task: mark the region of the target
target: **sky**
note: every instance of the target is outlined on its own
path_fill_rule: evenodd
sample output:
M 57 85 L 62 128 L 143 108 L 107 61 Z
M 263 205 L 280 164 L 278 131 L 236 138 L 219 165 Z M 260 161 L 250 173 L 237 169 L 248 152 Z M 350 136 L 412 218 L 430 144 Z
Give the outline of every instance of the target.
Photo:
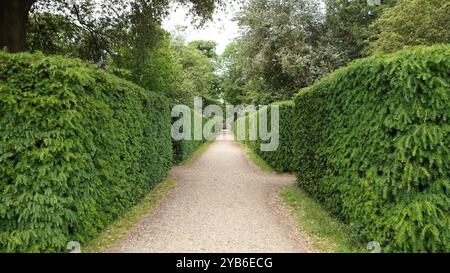
M 213 40 L 218 44 L 216 53 L 221 54 L 228 44 L 239 35 L 239 28 L 236 22 L 232 21 L 234 17 L 239 10 L 241 5 L 238 2 L 233 4 L 227 4 L 226 11 L 216 11 L 213 17 L 213 21 L 208 22 L 205 26 L 199 29 L 192 26 L 190 17 L 186 16 L 188 8 L 177 5 L 177 9 L 172 11 L 170 15 L 164 20 L 162 25 L 164 29 L 172 33 L 177 29 L 177 26 L 185 27 L 184 36 L 187 42 L 195 40 Z

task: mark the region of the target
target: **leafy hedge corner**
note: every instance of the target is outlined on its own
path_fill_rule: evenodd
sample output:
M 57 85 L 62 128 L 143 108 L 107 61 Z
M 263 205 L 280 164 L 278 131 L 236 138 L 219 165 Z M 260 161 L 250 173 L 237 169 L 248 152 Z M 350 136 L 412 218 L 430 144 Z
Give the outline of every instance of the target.
M 258 130 L 258 136 L 257 140 L 250 140 L 249 130 L 250 126 L 250 117 L 248 114 L 245 118 L 245 140 L 241 140 L 246 146 L 252 150 L 268 163 L 276 172 L 293 172 L 295 167 L 293 159 L 294 154 L 292 149 L 294 140 L 293 119 L 294 103 L 291 101 L 283 101 L 281 102 L 276 102 L 269 105 L 267 109 L 267 113 L 268 131 L 272 130 L 271 117 L 271 107 L 275 105 L 279 107 L 279 122 L 278 126 L 279 136 L 279 147 L 274 151 L 261 151 L 261 144 L 268 143 L 271 141 L 264 141 L 259 136 L 259 126 L 257 126 Z M 236 135 L 236 131 L 238 127 L 235 121 L 233 128 L 234 134 Z M 261 112 L 261 108 L 255 115 L 257 120 L 259 120 L 259 116 Z M 244 117 L 240 118 L 243 122 Z
M 0 252 L 55 252 L 64 251 L 68 241 L 84 242 L 133 205 L 166 176 L 172 162 L 171 123 L 169 104 L 165 99 L 144 90 L 135 85 L 108 74 L 80 61 L 58 57 L 46 57 L 41 54 L 11 54 L 0 52 Z
M 430 47 L 419 47 L 409 48 L 390 55 L 378 55 L 357 61 L 333 74 L 309 88 L 301 90 L 295 100 L 295 133 L 294 152 L 299 185 L 325 204 L 330 210 L 352 226 L 363 239 L 369 241 L 378 241 L 386 252 L 450 252 L 450 180 L 449 175 L 450 119 L 450 45 L 438 45 Z

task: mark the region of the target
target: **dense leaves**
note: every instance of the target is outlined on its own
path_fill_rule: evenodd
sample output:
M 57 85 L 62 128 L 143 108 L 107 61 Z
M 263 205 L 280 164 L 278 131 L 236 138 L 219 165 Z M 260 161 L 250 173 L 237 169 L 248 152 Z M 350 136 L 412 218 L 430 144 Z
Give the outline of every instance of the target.
M 190 47 L 196 49 L 200 51 L 207 57 L 211 59 L 216 59 L 217 57 L 216 49 L 217 45 L 218 44 L 214 41 L 208 40 L 210 41 L 200 40 L 196 40 L 191 42 L 187 45 Z
M 191 109 L 191 122 L 190 126 L 192 135 L 190 140 L 186 139 L 180 140 L 178 141 L 172 140 L 173 146 L 173 155 L 174 163 L 180 163 L 184 161 L 190 157 L 204 142 L 205 144 L 205 139 L 199 140 L 195 140 L 194 136 L 195 124 L 195 119 L 200 117 L 202 124 L 202 130 L 204 124 L 209 120 L 200 114 L 195 111 L 196 110 Z M 175 119 L 172 120 L 175 121 Z
M 206 55 L 215 55 L 215 47 L 208 48 L 207 53 L 203 47 L 191 44 L 187 45 L 185 40 L 176 36 L 174 37 L 159 27 L 158 28 L 160 39 L 153 47 L 143 50 L 131 47 L 127 47 L 121 48 L 120 52 L 115 57 L 108 69 L 124 69 L 130 73 L 122 76 L 146 89 L 168 97 L 175 104 L 181 104 L 193 106 L 194 96 L 217 96 L 214 86 L 217 77 L 214 72 L 215 66 L 214 58 L 213 60 Z M 200 45 L 202 44 L 209 45 L 210 43 L 206 41 L 197 41 L 194 43 Z
M 230 104 L 266 104 L 290 99 L 301 87 L 312 86 L 301 91 L 292 102 L 275 103 L 280 106 L 280 146 L 275 152 L 260 152 L 261 141 L 249 141 L 247 132 L 246 144 L 279 171 L 297 171 L 299 184 L 355 229 L 362 239 L 379 241 L 385 251 L 450 251 L 449 123 L 449 86 L 450 56 L 448 46 L 409 49 L 392 55 L 377 55 L 354 63 L 317 82 L 333 70 L 367 54 L 395 51 L 409 45 L 449 43 L 449 0 L 383 0 L 380 5 L 368 5 L 366 0 L 326 0 L 324 7 L 314 0 L 248 0 L 237 17 L 242 35 L 229 45 L 222 56 L 217 56 L 214 41 L 195 41 L 188 44 L 178 37 L 174 38 L 161 28 L 160 22 L 168 14 L 169 0 L 112 0 L 102 1 L 22 0 L 2 2 L 1 22 L 17 22 L 21 24 L 5 23 L 0 32 L 0 43 L 15 51 L 24 50 L 25 20 L 32 3 L 31 15 L 28 19 L 27 50 L 81 58 L 94 63 L 113 74 L 136 84 L 132 84 L 76 60 L 27 54 L 15 55 L 0 53 L 0 251 L 61 251 L 69 240 L 85 241 L 132 205 L 164 177 L 171 163 L 186 160 L 203 141 L 171 141 L 169 106 L 180 103 L 192 106 L 193 96 L 202 96 L 206 105 L 219 104 L 222 98 Z M 212 11 L 224 2 L 220 0 L 178 0 L 182 4 L 188 4 L 198 23 L 211 18 Z M 8 8 L 19 2 L 28 4 L 24 10 Z
M 105 0 L 101 1 L 93 0 L 78 0 L 74 1 L 58 0 L 16 0 L 14 1 L 1 1 L 0 21 L 3 25 L 0 29 L 0 48 L 6 47 L 11 52 L 25 51 L 26 41 L 26 26 L 29 14 L 50 13 L 61 16 L 66 21 L 75 26 L 88 35 L 93 47 L 85 48 L 98 57 L 103 58 L 112 53 L 112 49 L 118 44 L 124 44 L 130 42 L 141 48 L 146 48 L 158 39 L 154 30 L 155 23 L 159 24 L 169 12 L 170 4 L 174 2 L 189 7 L 189 12 L 195 21 L 200 25 L 211 18 L 215 8 L 223 8 L 225 3 L 221 0 L 179 0 L 175 1 L 165 0 Z M 66 39 L 67 43 L 78 43 L 78 41 Z M 127 38 L 121 34 L 126 34 Z
M 326 0 L 325 31 L 326 38 L 330 46 L 333 46 L 339 55 L 336 65 L 341 66 L 347 64 L 352 60 L 366 56 L 365 50 L 369 44 L 369 39 L 372 35 L 372 31 L 369 26 L 378 19 L 385 9 L 395 4 L 398 0 L 384 0 L 380 1 L 380 5 L 369 5 L 367 0 Z
M 239 43 L 237 41 L 233 41 L 225 48 L 224 52 L 220 55 L 218 63 L 219 81 L 220 88 L 223 99 L 228 103 L 232 105 L 237 105 L 245 101 L 246 101 L 245 96 L 244 88 L 243 87 L 245 83 L 245 77 L 243 74 L 243 57 L 240 53 Z
M 114 58 L 114 60 L 108 69 L 113 70 L 118 69 L 128 71 L 128 75 L 121 75 L 129 80 L 146 89 L 165 96 L 177 103 L 192 101 L 190 92 L 181 87 L 183 80 L 183 68 L 172 43 L 170 35 L 160 28 L 158 28 L 160 39 L 155 46 L 144 50 L 138 48 L 128 47 L 121 48 L 118 54 Z
M 182 68 L 183 72 L 181 85 L 176 89 L 188 91 L 191 95 L 190 99 L 192 100 L 193 96 L 215 96 L 214 90 L 215 76 L 215 68 L 213 60 L 207 57 L 204 52 L 193 46 L 185 46 L 184 40 L 175 40 L 174 43 L 175 53 L 176 57 Z M 216 51 L 211 50 L 211 55 Z
M 290 99 L 296 89 L 310 85 L 315 80 L 332 69 L 333 52 L 322 46 L 321 39 L 323 15 L 320 11 L 319 5 L 313 1 L 308 0 L 294 1 L 278 1 L 252 0 L 247 3 L 237 18 L 242 30 L 242 35 L 239 48 L 243 56 L 244 76 L 247 80 L 256 83 L 261 90 L 256 91 L 260 94 L 266 94 L 275 97 L 267 101 L 254 95 L 251 102 L 258 103 L 265 103 L 280 100 Z
M 293 159 L 294 154 L 292 149 L 294 140 L 294 131 L 292 130 L 294 118 L 293 115 L 294 105 L 292 101 L 286 101 L 284 102 L 277 102 L 268 106 L 267 111 L 268 130 L 278 130 L 279 134 L 279 147 L 274 151 L 262 151 L 261 144 L 268 143 L 271 141 L 264 141 L 259 136 L 257 140 L 251 140 L 249 132 L 250 126 L 250 116 L 242 117 L 242 122 L 245 122 L 245 139 L 241 141 L 258 154 L 278 172 L 293 172 L 295 167 Z M 271 107 L 275 105 L 279 107 L 279 122 L 278 126 L 272 126 L 271 119 Z M 232 127 L 236 136 L 237 134 L 238 125 L 236 121 Z M 252 115 L 256 115 L 258 121 L 261 110 L 260 110 Z M 258 127 L 258 135 L 259 133 L 259 125 Z
M 385 8 L 391 6 L 394 0 L 384 1 L 381 6 L 368 5 L 366 0 L 327 0 L 323 7 L 319 1 L 309 0 L 252 0 L 247 2 L 237 17 L 241 30 L 241 36 L 225 50 L 222 60 L 227 69 L 222 81 L 225 97 L 231 100 L 241 99 L 243 103 L 266 104 L 281 100 L 289 100 L 298 89 L 309 86 L 335 69 L 346 64 L 352 60 L 363 56 L 371 34 L 369 27 L 379 16 Z
M 369 52 L 393 52 L 400 49 L 408 45 L 430 45 L 438 43 L 450 43 L 450 1 L 446 0 L 399 0 L 396 6 L 386 10 L 384 14 L 373 24 L 373 28 L 377 31 L 374 42 L 370 45 Z
M 450 79 L 448 75 L 450 68 L 450 46 L 434 46 L 413 48 L 390 55 L 375 56 L 358 61 L 347 67 L 336 72 L 309 88 L 302 90 L 295 99 L 294 120 L 295 124 L 294 151 L 299 185 L 323 203 L 335 214 L 351 225 L 365 241 L 379 241 L 384 251 L 429 252 L 450 251 L 450 168 L 449 164 L 450 130 L 449 120 L 450 108 Z
M 169 102 L 162 97 L 76 60 L 71 60 L 60 57 L 45 57 L 40 54 L 33 55 L 25 54 L 11 55 L 1 51 L 0 59 L 0 251 L 37 252 L 43 251 L 50 252 L 63 250 L 68 242 L 72 240 L 82 242 L 91 237 L 144 196 L 153 186 L 165 177 L 172 161 L 172 149 L 170 133 L 171 124 Z

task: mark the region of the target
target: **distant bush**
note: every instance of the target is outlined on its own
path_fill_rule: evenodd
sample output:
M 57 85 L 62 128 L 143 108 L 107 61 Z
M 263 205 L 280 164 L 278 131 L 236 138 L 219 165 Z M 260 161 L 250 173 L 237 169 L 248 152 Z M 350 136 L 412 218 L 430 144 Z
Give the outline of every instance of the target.
M 8 54 L 0 51 L 0 251 L 29 252 L 47 252 L 62 251 L 69 241 L 84 242 L 133 205 L 166 176 L 172 161 L 172 149 L 170 133 L 171 123 L 169 104 L 165 99 L 80 61 L 57 57 L 46 57 L 40 54 Z
M 242 141 L 245 144 L 267 162 L 272 168 L 278 172 L 287 172 L 294 171 L 293 150 L 293 139 L 294 135 L 293 126 L 293 115 L 294 105 L 292 101 L 286 101 L 282 102 L 277 102 L 268 106 L 267 112 L 268 130 L 272 130 L 271 117 L 271 112 L 270 107 L 274 105 L 279 106 L 279 147 L 274 151 L 262 151 L 260 146 L 264 143 L 268 143 L 271 141 L 264 141 L 259 138 L 259 128 L 258 131 L 258 140 L 249 140 L 249 128 L 250 126 L 249 121 L 250 117 L 246 115 L 245 132 L 245 140 Z M 236 123 L 233 127 L 236 136 Z M 261 110 L 256 113 L 258 119 Z
M 299 185 L 325 204 L 330 210 L 352 226 L 364 240 L 378 241 L 385 251 L 423 252 L 450 251 L 450 182 L 449 171 L 450 123 L 450 46 L 438 46 L 410 48 L 390 55 L 378 55 L 357 61 L 345 68 L 341 69 L 309 88 L 302 90 L 295 99 L 295 122 L 294 153 Z

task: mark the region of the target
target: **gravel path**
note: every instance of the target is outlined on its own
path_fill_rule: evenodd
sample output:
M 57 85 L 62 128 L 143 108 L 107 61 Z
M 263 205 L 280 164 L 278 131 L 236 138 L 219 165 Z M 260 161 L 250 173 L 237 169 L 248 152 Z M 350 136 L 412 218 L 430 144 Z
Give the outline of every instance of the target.
M 271 174 L 260 171 L 249 159 L 242 148 L 234 141 L 229 133 L 223 133 L 200 158 L 190 165 L 174 167 L 170 175 L 177 180 L 177 184 L 164 200 L 129 233 L 126 239 L 108 252 L 260 252 L 313 252 L 306 236 L 300 234 L 288 210 L 279 200 L 278 192 L 295 181 L 294 176 Z

